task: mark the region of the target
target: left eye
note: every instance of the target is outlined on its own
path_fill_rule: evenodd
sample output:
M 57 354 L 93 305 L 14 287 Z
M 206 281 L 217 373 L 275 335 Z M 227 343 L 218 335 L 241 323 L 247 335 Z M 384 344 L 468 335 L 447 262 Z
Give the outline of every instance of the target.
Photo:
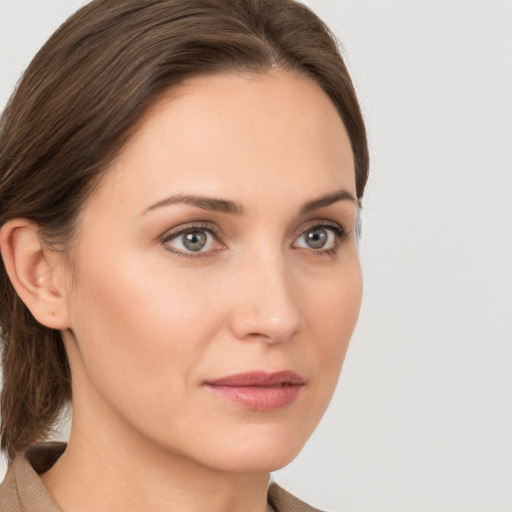
M 179 252 L 197 253 L 210 251 L 214 248 L 216 240 L 211 232 L 205 229 L 192 228 L 171 236 L 165 240 L 166 244 Z
M 305 248 L 319 251 L 322 250 L 331 250 L 336 248 L 339 239 L 343 233 L 339 233 L 340 229 L 333 226 L 316 226 L 309 229 L 302 234 L 293 245 L 295 247 Z

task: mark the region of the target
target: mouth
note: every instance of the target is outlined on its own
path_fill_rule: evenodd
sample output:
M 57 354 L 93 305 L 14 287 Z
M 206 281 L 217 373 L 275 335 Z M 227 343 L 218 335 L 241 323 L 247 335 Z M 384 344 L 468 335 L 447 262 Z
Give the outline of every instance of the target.
M 268 373 L 260 371 L 238 374 L 207 381 L 204 384 L 209 391 L 244 408 L 257 411 L 271 411 L 283 408 L 296 401 L 305 384 L 305 380 L 298 373 L 288 370 L 272 373 Z

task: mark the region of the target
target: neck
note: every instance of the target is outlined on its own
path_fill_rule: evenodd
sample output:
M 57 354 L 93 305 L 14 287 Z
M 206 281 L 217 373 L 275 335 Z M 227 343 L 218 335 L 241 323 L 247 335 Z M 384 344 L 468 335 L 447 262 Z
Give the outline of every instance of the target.
M 176 454 L 157 454 L 148 447 L 128 445 L 105 444 L 106 439 L 87 440 L 76 434 L 72 427 L 68 448 L 51 469 L 41 477 L 63 512 L 113 512 L 130 510 L 130 512 L 167 512 L 171 509 L 186 512 L 224 512 L 238 510 L 249 512 L 264 512 L 268 510 L 266 498 L 269 474 L 241 474 L 220 472 L 185 459 Z
M 98 422 L 86 422 L 79 411 L 75 410 L 68 447 L 52 468 L 41 477 L 63 512 L 124 512 L 128 510 L 132 512 L 167 512 L 171 509 L 183 512 L 225 512 L 239 510 L 246 512 L 264 512 L 268 510 L 267 499 L 268 473 L 239 473 L 222 471 L 209 467 L 159 446 L 150 440 L 137 435 L 116 423 L 112 418 L 98 426 Z

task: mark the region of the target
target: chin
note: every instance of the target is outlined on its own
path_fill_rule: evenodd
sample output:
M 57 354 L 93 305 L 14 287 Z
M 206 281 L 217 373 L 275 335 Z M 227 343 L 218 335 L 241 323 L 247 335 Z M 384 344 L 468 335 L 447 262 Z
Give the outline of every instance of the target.
M 290 434 L 290 429 L 265 435 L 260 432 L 253 432 L 245 437 L 239 436 L 233 439 L 225 438 L 216 442 L 214 440 L 210 450 L 206 449 L 202 452 L 202 462 L 221 471 L 244 473 L 269 473 L 282 468 L 295 459 L 302 449 L 309 436 L 299 432 Z
M 295 450 L 292 452 L 279 449 L 274 450 L 274 447 L 268 446 L 254 453 L 246 451 L 232 456 L 226 454 L 222 457 L 209 461 L 208 466 L 220 471 L 231 473 L 269 473 L 281 469 L 293 461 L 299 453 L 300 449 Z

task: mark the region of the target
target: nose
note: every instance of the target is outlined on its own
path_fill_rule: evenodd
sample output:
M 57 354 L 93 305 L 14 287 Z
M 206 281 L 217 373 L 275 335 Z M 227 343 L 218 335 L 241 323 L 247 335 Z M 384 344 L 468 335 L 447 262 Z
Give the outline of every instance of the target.
M 237 277 L 236 294 L 235 302 L 232 313 L 231 324 L 232 332 L 238 339 L 251 340 L 260 340 L 269 343 L 282 343 L 292 339 L 299 328 L 301 318 L 298 303 L 298 292 L 293 285 L 293 280 L 288 276 L 283 262 L 278 257 L 273 261 L 263 257 L 257 262 L 253 261 L 240 271 Z

